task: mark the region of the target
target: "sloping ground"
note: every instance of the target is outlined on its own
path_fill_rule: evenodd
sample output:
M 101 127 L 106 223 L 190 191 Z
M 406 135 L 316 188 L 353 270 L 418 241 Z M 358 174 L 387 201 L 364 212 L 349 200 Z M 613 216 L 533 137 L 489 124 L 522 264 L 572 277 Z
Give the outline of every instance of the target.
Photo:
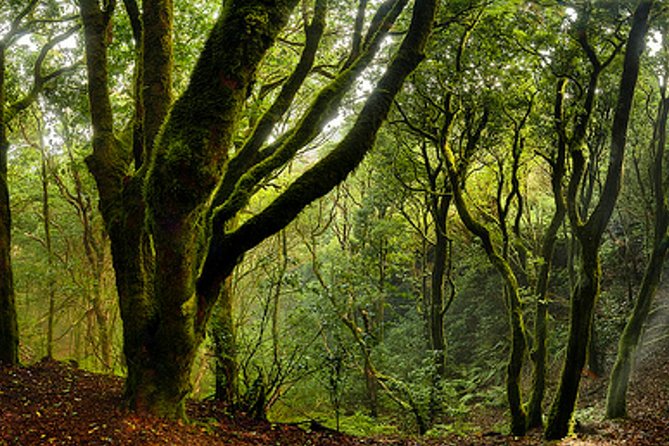
M 295 426 L 260 423 L 240 417 L 229 418 L 220 407 L 207 402 L 192 403 L 189 407 L 189 416 L 193 422 L 188 424 L 168 422 L 160 419 L 141 417 L 127 413 L 119 408 L 122 382 L 119 378 L 88 373 L 61 363 L 53 362 L 41 362 L 29 367 L 0 368 L 0 445 L 16 445 L 27 446 L 47 444 L 66 445 L 224 445 L 231 446 L 276 445 L 290 446 L 305 445 L 340 446 L 363 445 L 375 446 L 456 445 L 529 445 L 542 444 L 539 432 L 517 439 L 493 433 L 477 435 L 465 438 L 451 437 L 442 439 L 398 438 L 359 438 L 324 430 L 305 431 Z M 619 422 L 601 422 L 584 426 L 578 435 L 556 444 L 565 445 L 669 445 L 669 353 L 663 352 L 658 357 L 665 358 L 639 371 L 630 396 L 631 419 Z

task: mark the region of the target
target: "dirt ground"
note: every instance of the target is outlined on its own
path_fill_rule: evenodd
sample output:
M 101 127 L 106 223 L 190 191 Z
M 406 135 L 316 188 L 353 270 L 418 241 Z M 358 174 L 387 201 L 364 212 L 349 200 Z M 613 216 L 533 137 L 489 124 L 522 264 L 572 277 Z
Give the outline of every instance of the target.
M 456 445 L 460 446 L 511 445 L 532 445 L 543 444 L 540 432 L 533 432 L 522 438 L 514 438 L 492 432 L 482 433 L 466 437 L 448 437 L 440 439 L 430 439 L 411 437 L 386 437 L 364 438 L 351 436 L 324 429 L 306 430 L 297 426 L 252 421 L 242 416 L 230 418 L 223 409 L 212 402 L 190 402 L 188 408 L 190 423 L 176 423 L 154 418 L 140 417 L 120 409 L 121 378 L 89 373 L 63 363 L 43 361 L 28 367 L 0 368 L 0 445 L 187 445 L 191 446 L 206 445 L 249 446 L 253 445 L 310 446 L 341 446 L 364 445 L 375 446 Z M 648 446 L 669 445 L 669 353 L 661 355 L 666 358 L 636 372 L 630 396 L 630 419 L 616 422 L 602 421 L 580 426 L 579 433 L 554 445 L 629 445 Z M 597 388 L 606 388 L 602 383 L 596 383 Z

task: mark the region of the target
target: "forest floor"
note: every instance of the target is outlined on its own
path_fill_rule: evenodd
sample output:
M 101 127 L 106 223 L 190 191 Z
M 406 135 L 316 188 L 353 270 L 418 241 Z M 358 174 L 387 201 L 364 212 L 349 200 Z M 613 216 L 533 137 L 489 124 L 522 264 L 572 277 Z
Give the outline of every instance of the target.
M 216 445 L 239 446 L 275 445 L 290 446 L 308 445 L 315 446 L 407 446 L 532 445 L 543 444 L 540 432 L 533 432 L 522 438 L 515 438 L 490 431 L 463 437 L 452 436 L 440 439 L 408 437 L 355 437 L 320 428 L 305 430 L 297 426 L 252 421 L 243 417 L 232 418 L 212 402 L 190 402 L 188 408 L 190 423 L 169 422 L 161 419 L 140 417 L 120 409 L 121 378 L 85 372 L 63 363 L 43 361 L 28 367 L 0 368 L 0 445 L 17 445 L 28 446 L 48 444 L 63 445 Z M 630 392 L 630 418 L 622 421 L 602 421 L 582 422 L 578 433 L 554 445 L 669 445 L 669 351 L 655 357 L 652 364 L 637 371 Z M 601 404 L 602 383 L 586 383 L 581 404 L 590 404 L 588 400 Z M 476 424 L 476 412 L 470 416 Z M 505 416 L 500 412 L 498 422 Z

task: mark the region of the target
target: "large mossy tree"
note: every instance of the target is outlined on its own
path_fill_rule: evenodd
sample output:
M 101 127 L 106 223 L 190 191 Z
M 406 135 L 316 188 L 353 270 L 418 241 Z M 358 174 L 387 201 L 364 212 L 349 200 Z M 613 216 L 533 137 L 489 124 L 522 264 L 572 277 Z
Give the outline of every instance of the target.
M 101 211 L 109 232 L 124 330 L 124 351 L 127 367 L 125 398 L 130 408 L 168 417 L 182 417 L 195 354 L 205 335 L 207 323 L 225 282 L 244 253 L 291 222 L 303 208 L 335 187 L 358 165 L 375 140 L 376 135 L 404 81 L 422 59 L 422 52 L 431 30 L 437 1 L 416 0 L 410 23 L 399 46 L 351 128 L 332 150 L 310 166 L 264 209 L 234 227 L 227 224 L 243 210 L 264 180 L 295 157 L 317 134 L 338 107 L 345 94 L 368 65 L 407 3 L 403 0 L 385 0 L 372 18 L 365 36 L 357 27 L 351 54 L 331 82 L 316 95 L 311 106 L 289 131 L 271 141 L 269 137 L 276 124 L 285 114 L 314 63 L 309 38 L 319 41 L 313 29 L 323 26 L 325 2 L 315 2 L 301 58 L 276 99 L 242 143 L 238 129 L 259 68 L 299 1 L 223 0 L 220 14 L 211 30 L 184 92 L 172 101 L 173 6 L 170 0 L 144 0 L 142 12 L 133 0 L 125 1 L 138 46 L 136 66 L 138 83 L 132 148 L 121 142 L 110 96 L 111 85 L 108 64 L 109 29 L 115 14 L 113 1 L 79 0 L 84 27 L 90 108 L 93 130 L 93 152 L 87 161 L 98 185 Z

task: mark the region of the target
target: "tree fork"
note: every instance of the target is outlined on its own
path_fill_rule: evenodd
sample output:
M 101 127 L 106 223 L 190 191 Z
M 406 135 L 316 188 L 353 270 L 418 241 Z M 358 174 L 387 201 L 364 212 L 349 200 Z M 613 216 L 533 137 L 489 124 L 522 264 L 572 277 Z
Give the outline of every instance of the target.
M 571 297 L 570 326 L 567 351 L 558 392 L 552 405 L 548 423 L 545 433 L 546 440 L 561 439 L 569 433 L 569 426 L 575 406 L 582 370 L 586 360 L 588 340 L 594 315 L 594 309 L 599 293 L 600 276 L 599 249 L 602 235 L 613 211 L 619 193 L 625 148 L 627 128 L 643 50 L 650 12 L 654 2 L 650 0 L 640 2 L 635 11 L 627 43 L 618 99 L 613 122 L 608 171 L 601 197 L 589 219 L 584 224 L 579 221 L 574 198 L 580 177 L 572 177 L 569 187 L 569 216 L 581 249 L 581 274 Z M 576 171 L 583 161 L 575 158 L 574 163 Z

